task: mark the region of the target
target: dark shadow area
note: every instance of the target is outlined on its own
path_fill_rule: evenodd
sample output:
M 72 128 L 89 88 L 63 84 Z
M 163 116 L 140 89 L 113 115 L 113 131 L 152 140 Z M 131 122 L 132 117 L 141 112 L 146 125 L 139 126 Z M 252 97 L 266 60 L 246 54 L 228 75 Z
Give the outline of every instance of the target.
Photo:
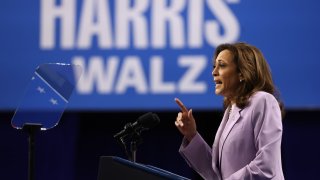
M 47 131 L 40 132 L 36 134 L 36 179 L 57 180 L 80 180 L 97 179 L 99 160 L 99 156 L 117 156 L 127 159 L 123 148 L 113 137 L 113 135 L 123 129 L 124 125 L 128 122 L 134 122 L 140 116 L 147 112 L 98 112 L 65 112 L 58 126 Z M 286 116 L 283 122 L 284 129 L 282 146 L 283 164 L 283 168 L 286 179 L 314 179 L 318 177 L 318 170 L 320 159 L 320 146 L 318 142 L 320 138 L 320 111 L 298 110 L 287 112 Z M 158 114 L 161 120 L 160 124 L 151 130 L 142 133 L 143 143 L 138 147 L 137 156 L 137 162 L 158 167 L 192 179 L 202 179 L 191 169 L 190 169 L 178 152 L 182 137 L 173 124 L 178 112 L 170 111 L 161 111 L 163 112 L 152 111 Z M 0 112 L 0 179 L 27 179 L 28 143 L 26 133 L 12 128 L 10 122 L 14 112 Z M 194 111 L 194 116 L 197 120 L 198 131 L 211 146 L 214 139 L 215 133 L 219 125 L 222 115 L 222 111 Z

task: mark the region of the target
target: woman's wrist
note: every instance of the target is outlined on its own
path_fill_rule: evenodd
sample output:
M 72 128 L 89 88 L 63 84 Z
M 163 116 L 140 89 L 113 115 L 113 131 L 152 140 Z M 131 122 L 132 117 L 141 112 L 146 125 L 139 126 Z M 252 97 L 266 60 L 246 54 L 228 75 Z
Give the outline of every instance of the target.
M 191 135 L 186 135 L 185 137 L 190 143 L 193 138 L 194 138 L 197 133 L 197 131 L 194 131 L 196 132 L 189 134 Z

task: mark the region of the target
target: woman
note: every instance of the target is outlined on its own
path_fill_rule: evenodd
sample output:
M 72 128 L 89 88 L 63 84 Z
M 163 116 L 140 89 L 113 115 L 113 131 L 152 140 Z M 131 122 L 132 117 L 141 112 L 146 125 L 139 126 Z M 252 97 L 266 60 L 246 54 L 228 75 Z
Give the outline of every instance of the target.
M 189 165 L 205 179 L 224 179 L 228 180 L 253 179 L 269 179 L 280 180 L 284 179 L 282 170 L 281 157 L 282 121 L 282 104 L 275 98 L 276 92 L 269 67 L 260 50 L 253 46 L 245 43 L 237 43 L 233 44 L 223 44 L 217 47 L 214 56 L 214 67 L 212 73 L 215 84 L 215 94 L 224 96 L 224 101 L 225 113 L 215 137 L 214 142 L 211 149 L 196 130 L 196 123 L 192 113 L 192 109 L 188 110 L 179 99 L 175 99 L 181 110 L 176 119 L 175 124 L 178 129 L 184 136 L 182 144 L 179 151 Z

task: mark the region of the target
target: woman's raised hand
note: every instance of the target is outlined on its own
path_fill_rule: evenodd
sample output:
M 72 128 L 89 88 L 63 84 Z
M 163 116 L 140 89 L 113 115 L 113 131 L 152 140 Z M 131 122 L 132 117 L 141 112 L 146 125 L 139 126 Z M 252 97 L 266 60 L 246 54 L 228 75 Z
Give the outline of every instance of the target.
M 177 103 L 181 110 L 181 112 L 179 112 L 176 118 L 175 124 L 179 131 L 185 136 L 188 141 L 191 141 L 194 136 L 195 136 L 197 132 L 196 127 L 196 123 L 194 118 L 192 114 L 192 109 L 188 110 L 184 105 L 181 100 L 180 100 L 177 98 L 175 98 L 175 102 Z

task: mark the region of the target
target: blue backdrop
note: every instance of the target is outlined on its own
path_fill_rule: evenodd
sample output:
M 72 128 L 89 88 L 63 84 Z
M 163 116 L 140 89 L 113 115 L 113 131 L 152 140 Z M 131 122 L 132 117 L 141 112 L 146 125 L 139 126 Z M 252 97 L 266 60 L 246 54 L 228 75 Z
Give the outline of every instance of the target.
M 320 39 L 319 2 L 310 0 L 303 1 L 293 0 L 278 1 L 274 0 L 253 1 L 227 0 L 153 0 L 119 0 L 115 1 L 101 0 L 51 0 L 27 1 L 5 0 L 1 2 L 0 13 L 1 26 L 0 31 L 0 81 L 1 85 L 0 110 L 12 110 L 17 107 L 36 67 L 41 63 L 56 62 L 78 64 L 83 67 L 83 73 L 67 108 L 73 110 L 144 110 L 153 109 L 166 110 L 175 109 L 174 97 L 179 97 L 189 106 L 195 109 L 216 109 L 221 107 L 221 97 L 214 96 L 213 83 L 211 75 L 213 51 L 218 44 L 226 42 L 245 41 L 260 48 L 269 62 L 277 85 L 287 108 L 320 108 L 320 84 L 318 79 L 320 63 L 318 56 Z

